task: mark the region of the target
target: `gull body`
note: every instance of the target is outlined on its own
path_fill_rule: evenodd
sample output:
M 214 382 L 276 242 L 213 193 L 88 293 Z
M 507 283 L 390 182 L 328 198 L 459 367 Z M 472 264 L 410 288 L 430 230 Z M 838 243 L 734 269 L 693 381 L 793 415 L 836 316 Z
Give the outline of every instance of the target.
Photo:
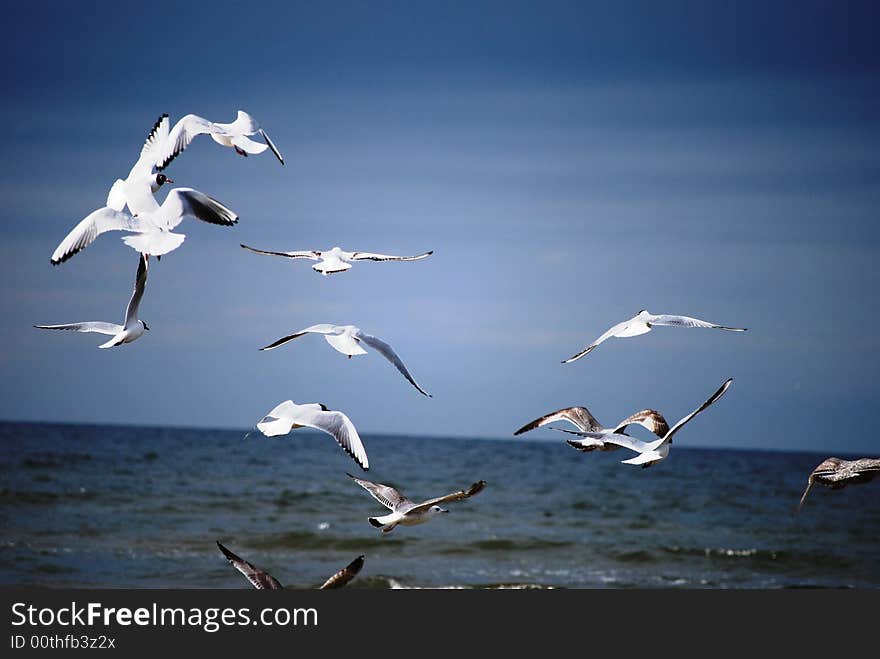
M 93 332 L 112 336 L 109 340 L 97 347 L 102 348 L 110 348 L 133 342 L 141 337 L 149 328 L 145 322 L 137 318 L 139 306 L 145 289 L 148 267 L 148 256 L 141 254 L 139 258 L 138 268 L 136 274 L 134 289 L 127 307 L 123 325 L 97 321 L 91 321 L 59 325 L 37 325 L 36 328 L 54 330 L 67 330 L 79 332 Z
M 394 487 L 357 478 L 350 474 L 346 474 L 353 480 L 371 494 L 374 498 L 392 511 L 389 515 L 367 518 L 371 525 L 381 529 L 383 533 L 390 533 L 397 525 L 410 526 L 425 523 L 438 514 L 448 513 L 449 511 L 440 507 L 443 503 L 462 500 L 475 495 L 485 488 L 486 482 L 482 480 L 474 483 L 466 490 L 459 491 L 417 503 L 410 500 Z
M 328 250 L 318 251 L 314 250 L 294 251 L 289 252 L 261 250 L 241 244 L 242 248 L 258 254 L 284 257 L 294 259 L 306 259 L 319 261 L 311 268 L 322 275 L 333 274 L 349 270 L 354 262 L 367 260 L 372 261 L 412 261 L 424 259 L 433 254 L 433 250 L 414 256 L 401 256 L 364 252 L 347 252 L 336 246 Z
M 565 421 L 576 427 L 578 432 L 552 427 L 550 429 L 564 432 L 581 435 L 582 439 L 576 440 L 568 440 L 568 444 L 577 449 L 586 452 L 594 450 L 607 451 L 617 450 L 620 446 L 592 437 L 587 437 L 582 434 L 590 431 L 593 435 L 615 433 L 624 434 L 627 427 L 633 424 L 641 425 L 659 437 L 663 437 L 669 429 L 668 423 L 660 413 L 651 409 L 642 410 L 633 414 L 619 422 L 615 427 L 607 428 L 599 423 L 586 407 L 571 407 L 561 409 L 547 414 L 532 421 L 517 430 L 514 435 L 522 434 L 557 421 Z
M 808 483 L 798 505 L 798 512 L 802 506 L 814 482 L 832 489 L 840 489 L 850 484 L 860 484 L 870 482 L 880 474 L 880 458 L 863 458 L 851 461 L 845 460 L 835 457 L 829 457 L 821 463 L 813 470 L 808 478 Z
M 364 333 L 357 327 L 353 325 L 347 325 L 317 324 L 281 338 L 274 342 L 260 349 L 261 351 L 272 350 L 306 334 L 312 333 L 321 334 L 334 349 L 350 358 L 353 356 L 367 354 L 362 345 L 366 345 L 376 350 L 384 357 L 421 393 L 428 397 L 432 396 L 417 384 L 402 361 L 390 345 L 377 337 Z
M 123 237 L 122 241 L 139 252 L 146 254 L 160 256 L 176 249 L 185 240 L 185 234 L 172 232 L 186 216 L 213 224 L 230 227 L 238 222 L 238 216 L 218 201 L 192 188 L 175 188 L 170 191 L 161 206 L 149 194 L 150 209 L 135 215 L 105 206 L 91 213 L 72 229 L 55 250 L 50 260 L 53 265 L 64 262 L 88 246 L 100 235 L 109 231 L 125 231 L 135 234 Z
M 590 439 L 595 439 L 607 443 L 613 443 L 637 453 L 635 457 L 621 461 L 625 464 L 638 465 L 646 468 L 668 457 L 673 437 L 679 430 L 696 416 L 723 396 L 732 382 L 732 378 L 725 381 L 718 390 L 695 410 L 681 419 L 660 438 L 649 443 L 617 432 L 596 432 L 588 431 L 579 433 Z M 576 448 L 580 448 L 575 444 L 570 442 Z
M 630 319 L 617 324 L 612 327 L 590 344 L 574 355 L 561 363 L 567 363 L 575 361 L 585 356 L 609 338 L 627 338 L 641 335 L 650 332 L 654 326 L 666 326 L 692 328 L 709 328 L 740 332 L 747 330 L 743 328 L 728 327 L 686 316 L 664 314 L 656 315 L 642 309 L 640 312 Z
M 227 560 L 257 589 L 264 589 L 279 590 L 284 588 L 280 582 L 269 573 L 253 565 L 235 554 L 217 540 L 216 544 Z M 318 589 L 334 589 L 343 587 L 353 579 L 360 571 L 364 563 L 364 556 L 360 555 L 345 567 L 334 574 L 321 585 Z
M 349 418 L 342 412 L 331 410 L 321 403 L 296 404 L 290 399 L 276 406 L 256 424 L 256 429 L 268 437 L 285 435 L 296 429 L 304 427 L 320 430 L 334 437 L 337 442 L 364 470 L 368 470 L 369 463 L 366 451 L 355 427 Z

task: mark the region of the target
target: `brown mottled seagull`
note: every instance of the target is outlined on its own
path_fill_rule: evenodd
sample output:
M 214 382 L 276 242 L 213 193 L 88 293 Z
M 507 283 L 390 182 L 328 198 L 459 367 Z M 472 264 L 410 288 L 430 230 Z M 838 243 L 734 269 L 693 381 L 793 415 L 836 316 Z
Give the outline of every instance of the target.
M 243 574 L 256 589 L 265 589 L 278 590 L 284 588 L 280 582 L 271 575 L 239 557 L 217 541 L 216 544 L 226 558 L 237 570 Z M 364 555 L 360 555 L 345 567 L 334 574 L 321 585 L 319 589 L 334 589 L 343 587 L 357 575 L 363 566 L 364 562 Z
M 382 529 L 382 533 L 389 533 L 398 525 L 410 526 L 424 523 L 436 515 L 442 513 L 450 513 L 445 509 L 441 508 L 439 504 L 466 499 L 479 493 L 485 488 L 486 482 L 481 480 L 472 484 L 467 490 L 463 490 L 417 503 L 408 499 L 394 487 L 357 478 L 350 474 L 346 474 L 353 480 L 371 494 L 374 498 L 392 511 L 389 515 L 378 517 L 369 517 L 368 520 L 372 526 Z
M 803 504 L 805 499 L 813 484 L 817 483 L 833 489 L 840 489 L 849 484 L 859 484 L 869 482 L 880 474 L 880 458 L 863 458 L 851 461 L 845 460 L 835 457 L 829 457 L 817 466 L 809 476 L 807 486 L 800 500 L 797 510 L 799 511 Z
M 551 427 L 552 430 L 580 435 L 583 439 L 575 440 L 566 440 L 568 444 L 577 449 L 586 452 L 594 450 L 609 451 L 619 449 L 618 445 L 582 435 L 586 432 L 599 433 L 615 433 L 624 434 L 627 427 L 632 424 L 640 424 L 659 437 L 663 437 L 669 430 L 668 424 L 663 416 L 657 411 L 650 409 L 641 410 L 621 421 L 614 428 L 606 428 L 599 423 L 586 407 L 569 407 L 552 412 L 530 422 L 516 431 L 513 435 L 519 435 L 557 421 L 567 421 L 576 427 L 579 433 L 562 428 Z

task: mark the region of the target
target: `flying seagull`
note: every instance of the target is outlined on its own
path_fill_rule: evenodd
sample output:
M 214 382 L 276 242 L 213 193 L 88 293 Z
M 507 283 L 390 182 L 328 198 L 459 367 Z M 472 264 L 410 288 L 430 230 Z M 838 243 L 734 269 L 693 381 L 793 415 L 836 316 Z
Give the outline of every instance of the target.
M 668 424 L 663 416 L 655 410 L 647 409 L 637 412 L 618 423 L 614 428 L 607 428 L 601 425 L 586 407 L 569 407 L 552 412 L 532 421 L 516 431 L 513 435 L 519 435 L 545 425 L 558 421 L 567 421 L 576 427 L 580 432 L 573 434 L 580 434 L 585 432 L 602 433 L 615 433 L 624 434 L 627 427 L 632 424 L 640 424 L 659 437 L 663 437 L 669 430 Z M 606 451 L 617 450 L 619 446 L 612 443 L 607 443 L 599 439 L 585 437 L 579 440 L 568 440 L 568 444 L 584 452 L 595 450 Z M 551 427 L 551 429 L 569 433 L 573 432 L 566 429 Z
M 135 215 L 107 207 L 103 207 L 91 213 L 69 232 L 53 253 L 51 261 L 54 266 L 64 262 L 93 242 L 101 233 L 117 230 L 131 232 L 135 235 L 123 237 L 123 242 L 141 253 L 160 256 L 178 248 L 186 236 L 172 231 L 186 216 L 216 225 L 229 226 L 238 223 L 238 216 L 218 201 L 192 188 L 175 188 L 170 191 L 161 206 L 150 196 L 153 206 L 152 210 Z
M 340 326 L 329 324 L 317 324 L 281 338 L 274 342 L 259 349 L 263 351 L 274 349 L 308 333 L 322 334 L 330 345 L 339 352 L 346 355 L 350 358 L 355 355 L 368 354 L 361 346 L 362 343 L 376 350 L 392 364 L 396 367 L 401 374 L 421 393 L 426 396 L 432 397 L 417 384 L 402 361 L 390 345 L 377 337 L 364 333 L 358 327 L 351 325 Z
M 312 250 L 283 252 L 260 250 L 241 244 L 242 248 L 258 254 L 280 256 L 295 259 L 304 258 L 319 261 L 311 268 L 323 275 L 327 275 L 345 271 L 352 267 L 351 262 L 364 260 L 375 261 L 413 261 L 423 259 L 433 254 L 433 250 L 414 256 L 399 256 L 365 252 L 345 252 L 338 246 L 326 251 L 316 251 Z
M 802 496 L 797 508 L 798 512 L 802 506 L 807 495 L 814 483 L 818 483 L 832 489 L 840 489 L 849 484 L 859 484 L 869 482 L 880 474 L 880 458 L 863 458 L 851 461 L 844 460 L 836 457 L 829 457 L 817 466 L 809 476 L 807 487 Z
M 483 479 L 473 484 L 467 489 L 417 503 L 410 500 L 393 487 L 357 478 L 350 474 L 346 474 L 353 480 L 370 493 L 374 498 L 392 511 L 390 514 L 380 517 L 373 517 L 367 518 L 371 525 L 377 528 L 381 528 L 383 533 L 387 533 L 393 530 L 396 525 L 412 526 L 426 522 L 435 515 L 450 512 L 440 507 L 440 504 L 453 501 L 459 501 L 475 495 L 485 488 L 486 483 Z
M 194 114 L 185 115 L 169 131 L 167 121 L 164 126 L 164 134 L 161 142 L 162 146 L 158 154 L 158 169 L 164 169 L 184 150 L 188 147 L 195 137 L 202 134 L 208 134 L 217 143 L 234 149 L 237 154 L 245 157 L 251 154 L 259 154 L 269 148 L 283 166 L 283 158 L 276 146 L 254 118 L 243 110 L 238 110 L 236 119 L 231 123 L 216 123 Z M 247 137 L 258 133 L 265 142 L 258 142 Z
M 316 429 L 332 435 L 343 449 L 365 470 L 369 470 L 369 461 L 364 447 L 355 427 L 347 416 L 341 412 L 329 410 L 324 404 L 314 403 L 298 405 L 290 399 L 279 404 L 256 424 L 256 428 L 267 437 L 286 435 L 296 428 L 307 427 Z
M 606 340 L 610 338 L 625 338 L 637 336 L 651 331 L 653 326 L 667 326 L 691 328 L 710 328 L 741 332 L 747 328 L 737 328 L 724 326 L 690 317 L 664 314 L 658 315 L 652 314 L 646 310 L 641 310 L 637 315 L 630 319 L 617 324 L 603 334 L 592 343 L 576 354 L 561 363 L 567 363 L 575 361 L 585 356 Z
M 668 456 L 673 437 L 684 425 L 723 396 L 732 382 L 732 377 L 724 382 L 714 394 L 695 410 L 680 420 L 659 439 L 651 442 L 647 442 L 619 433 L 586 431 L 578 434 L 590 439 L 599 440 L 605 443 L 612 443 L 636 452 L 638 456 L 621 461 L 625 464 L 639 465 L 646 468 L 657 462 L 662 461 Z M 577 442 L 568 441 L 574 448 L 581 448 Z
M 243 574 L 256 589 L 280 590 L 284 588 L 280 582 L 271 575 L 239 557 L 217 541 L 217 546 L 226 558 L 237 570 Z M 345 567 L 327 579 L 319 589 L 333 589 L 343 587 L 359 573 L 364 563 L 364 556 L 360 555 Z
M 145 289 L 148 269 L 148 256 L 140 254 L 133 293 L 126 309 L 125 320 L 123 325 L 98 321 L 93 321 L 59 325 L 35 325 L 34 327 L 41 329 L 62 330 L 70 330 L 78 332 L 94 332 L 112 336 L 110 340 L 98 346 L 100 348 L 109 348 L 132 342 L 141 337 L 145 331 L 150 329 L 145 322 L 137 318 L 139 306 Z

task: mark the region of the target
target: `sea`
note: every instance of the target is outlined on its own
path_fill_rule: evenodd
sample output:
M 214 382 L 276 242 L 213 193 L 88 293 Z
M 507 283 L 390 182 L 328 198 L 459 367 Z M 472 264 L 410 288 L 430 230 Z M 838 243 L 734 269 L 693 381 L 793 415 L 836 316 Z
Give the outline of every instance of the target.
M 880 584 L 880 481 L 833 491 L 816 485 L 798 515 L 795 510 L 811 470 L 828 455 L 812 453 L 705 449 L 674 445 L 668 459 L 647 470 L 620 464 L 627 451 L 581 454 L 560 441 L 522 438 L 494 439 L 364 435 L 372 467 L 365 474 L 329 436 L 302 430 L 275 439 L 233 430 L 0 423 L 0 584 L 51 587 L 140 588 L 251 588 L 218 551 L 216 540 L 291 588 L 313 588 L 358 555 L 365 555 L 365 566 L 349 588 L 623 588 L 704 589 L 877 588 Z M 396 486 L 415 501 L 457 491 L 482 478 L 488 486 L 474 498 L 445 505 L 452 513 L 384 535 L 366 521 L 386 510 L 345 473 Z

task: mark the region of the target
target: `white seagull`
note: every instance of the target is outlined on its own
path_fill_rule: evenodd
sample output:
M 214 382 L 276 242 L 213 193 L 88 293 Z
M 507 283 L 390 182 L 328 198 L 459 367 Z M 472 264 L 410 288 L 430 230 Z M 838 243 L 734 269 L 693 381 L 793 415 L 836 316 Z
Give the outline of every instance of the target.
M 367 518 L 371 525 L 377 528 L 381 528 L 383 533 L 387 533 L 393 530 L 396 525 L 412 526 L 426 522 L 434 516 L 441 513 L 448 513 L 448 510 L 441 508 L 439 504 L 466 499 L 482 491 L 486 485 L 486 481 L 482 480 L 472 484 L 467 490 L 463 490 L 417 503 L 408 499 L 396 489 L 390 486 L 357 478 L 350 474 L 346 474 L 352 479 L 371 494 L 374 498 L 392 511 L 390 514 L 380 517 L 373 517 Z
M 317 324 L 281 338 L 271 344 L 260 348 L 261 351 L 272 350 L 308 333 L 322 334 L 328 343 L 335 349 L 350 358 L 355 355 L 368 354 L 361 346 L 362 343 L 376 350 L 392 364 L 419 392 L 428 397 L 433 397 L 418 385 L 402 361 L 390 345 L 377 337 L 364 333 L 358 327 L 351 325 L 340 326 L 329 324 Z
M 141 337 L 145 331 L 150 329 L 145 322 L 137 318 L 139 305 L 143 295 L 147 278 L 148 266 L 148 256 L 140 254 L 133 293 L 128 304 L 123 325 L 99 321 L 95 321 L 58 325 L 39 325 L 33 326 L 40 329 L 61 330 L 70 330 L 78 332 L 94 332 L 112 336 L 110 340 L 98 346 L 100 348 L 109 348 L 132 342 Z
M 590 439 L 599 440 L 606 443 L 612 443 L 639 453 L 636 457 L 621 461 L 625 464 L 639 465 L 646 468 L 657 462 L 664 460 L 668 455 L 673 437 L 681 428 L 697 415 L 722 397 L 732 382 L 732 377 L 724 382 L 714 394 L 695 410 L 680 420 L 659 439 L 651 442 L 647 442 L 619 433 L 597 432 L 587 431 L 579 434 Z M 572 443 L 575 448 L 580 448 L 576 444 Z
M 108 207 L 103 207 L 91 213 L 72 229 L 55 250 L 51 258 L 53 266 L 64 262 L 93 242 L 100 235 L 108 231 L 127 231 L 136 234 L 122 238 L 123 242 L 139 252 L 151 255 L 160 256 L 178 248 L 185 238 L 185 234 L 172 232 L 186 216 L 216 225 L 231 226 L 238 222 L 238 216 L 218 201 L 192 188 L 175 188 L 170 191 L 161 206 L 149 195 L 152 209 L 134 215 Z
M 162 130 L 161 146 L 158 152 L 158 169 L 164 169 L 178 155 L 187 148 L 195 137 L 202 134 L 207 134 L 220 145 L 233 148 L 237 154 L 245 157 L 251 154 L 259 154 L 269 148 L 283 166 L 283 158 L 276 146 L 254 118 L 243 110 L 238 110 L 236 119 L 231 123 L 216 123 L 194 114 L 185 115 L 169 131 L 167 121 Z M 252 140 L 247 136 L 259 134 L 265 142 L 263 143 Z
M 323 275 L 335 274 L 350 269 L 352 262 L 365 260 L 372 261 L 412 261 L 424 259 L 433 254 L 433 250 L 414 256 L 401 256 L 364 252 L 347 252 L 336 246 L 329 250 L 321 251 L 310 250 L 285 252 L 261 250 L 241 244 L 242 248 L 258 254 L 279 256 L 294 259 L 302 258 L 320 261 L 311 268 Z
M 668 424 L 663 416 L 655 410 L 647 409 L 634 413 L 611 428 L 606 428 L 599 423 L 586 407 L 569 407 L 552 412 L 530 422 L 516 431 L 513 435 L 518 435 L 557 421 L 567 421 L 576 427 L 580 432 L 572 434 L 580 434 L 584 432 L 600 433 L 604 434 L 611 433 L 625 434 L 626 428 L 633 423 L 641 425 L 659 437 L 663 437 L 669 430 Z M 585 437 L 579 440 L 568 440 L 568 444 L 584 452 L 595 450 L 606 451 L 617 450 L 619 446 L 612 443 L 607 443 L 599 439 Z M 569 433 L 573 432 L 569 430 L 553 427 L 550 429 Z
M 267 572 L 258 568 L 235 554 L 218 541 L 215 541 L 218 547 L 229 562 L 257 589 L 264 589 L 279 590 L 284 588 L 280 582 Z M 321 585 L 319 589 L 334 589 L 343 587 L 359 573 L 364 564 L 364 556 L 360 555 L 345 567 L 334 574 Z
M 330 410 L 324 404 L 314 403 L 298 405 L 290 399 L 279 404 L 256 424 L 256 428 L 267 437 L 286 435 L 296 428 L 307 427 L 320 430 L 334 437 L 339 444 L 364 470 L 369 470 L 369 463 L 366 451 L 355 427 L 348 417 L 341 412 Z
M 593 342 L 578 353 L 562 362 L 567 363 L 575 361 L 588 354 L 607 339 L 612 338 L 626 338 L 641 335 L 651 331 L 653 326 L 667 326 L 691 328 L 710 328 L 741 332 L 747 328 L 728 327 L 686 316 L 662 314 L 658 315 L 652 314 L 646 310 L 641 310 L 637 315 L 612 327 Z

